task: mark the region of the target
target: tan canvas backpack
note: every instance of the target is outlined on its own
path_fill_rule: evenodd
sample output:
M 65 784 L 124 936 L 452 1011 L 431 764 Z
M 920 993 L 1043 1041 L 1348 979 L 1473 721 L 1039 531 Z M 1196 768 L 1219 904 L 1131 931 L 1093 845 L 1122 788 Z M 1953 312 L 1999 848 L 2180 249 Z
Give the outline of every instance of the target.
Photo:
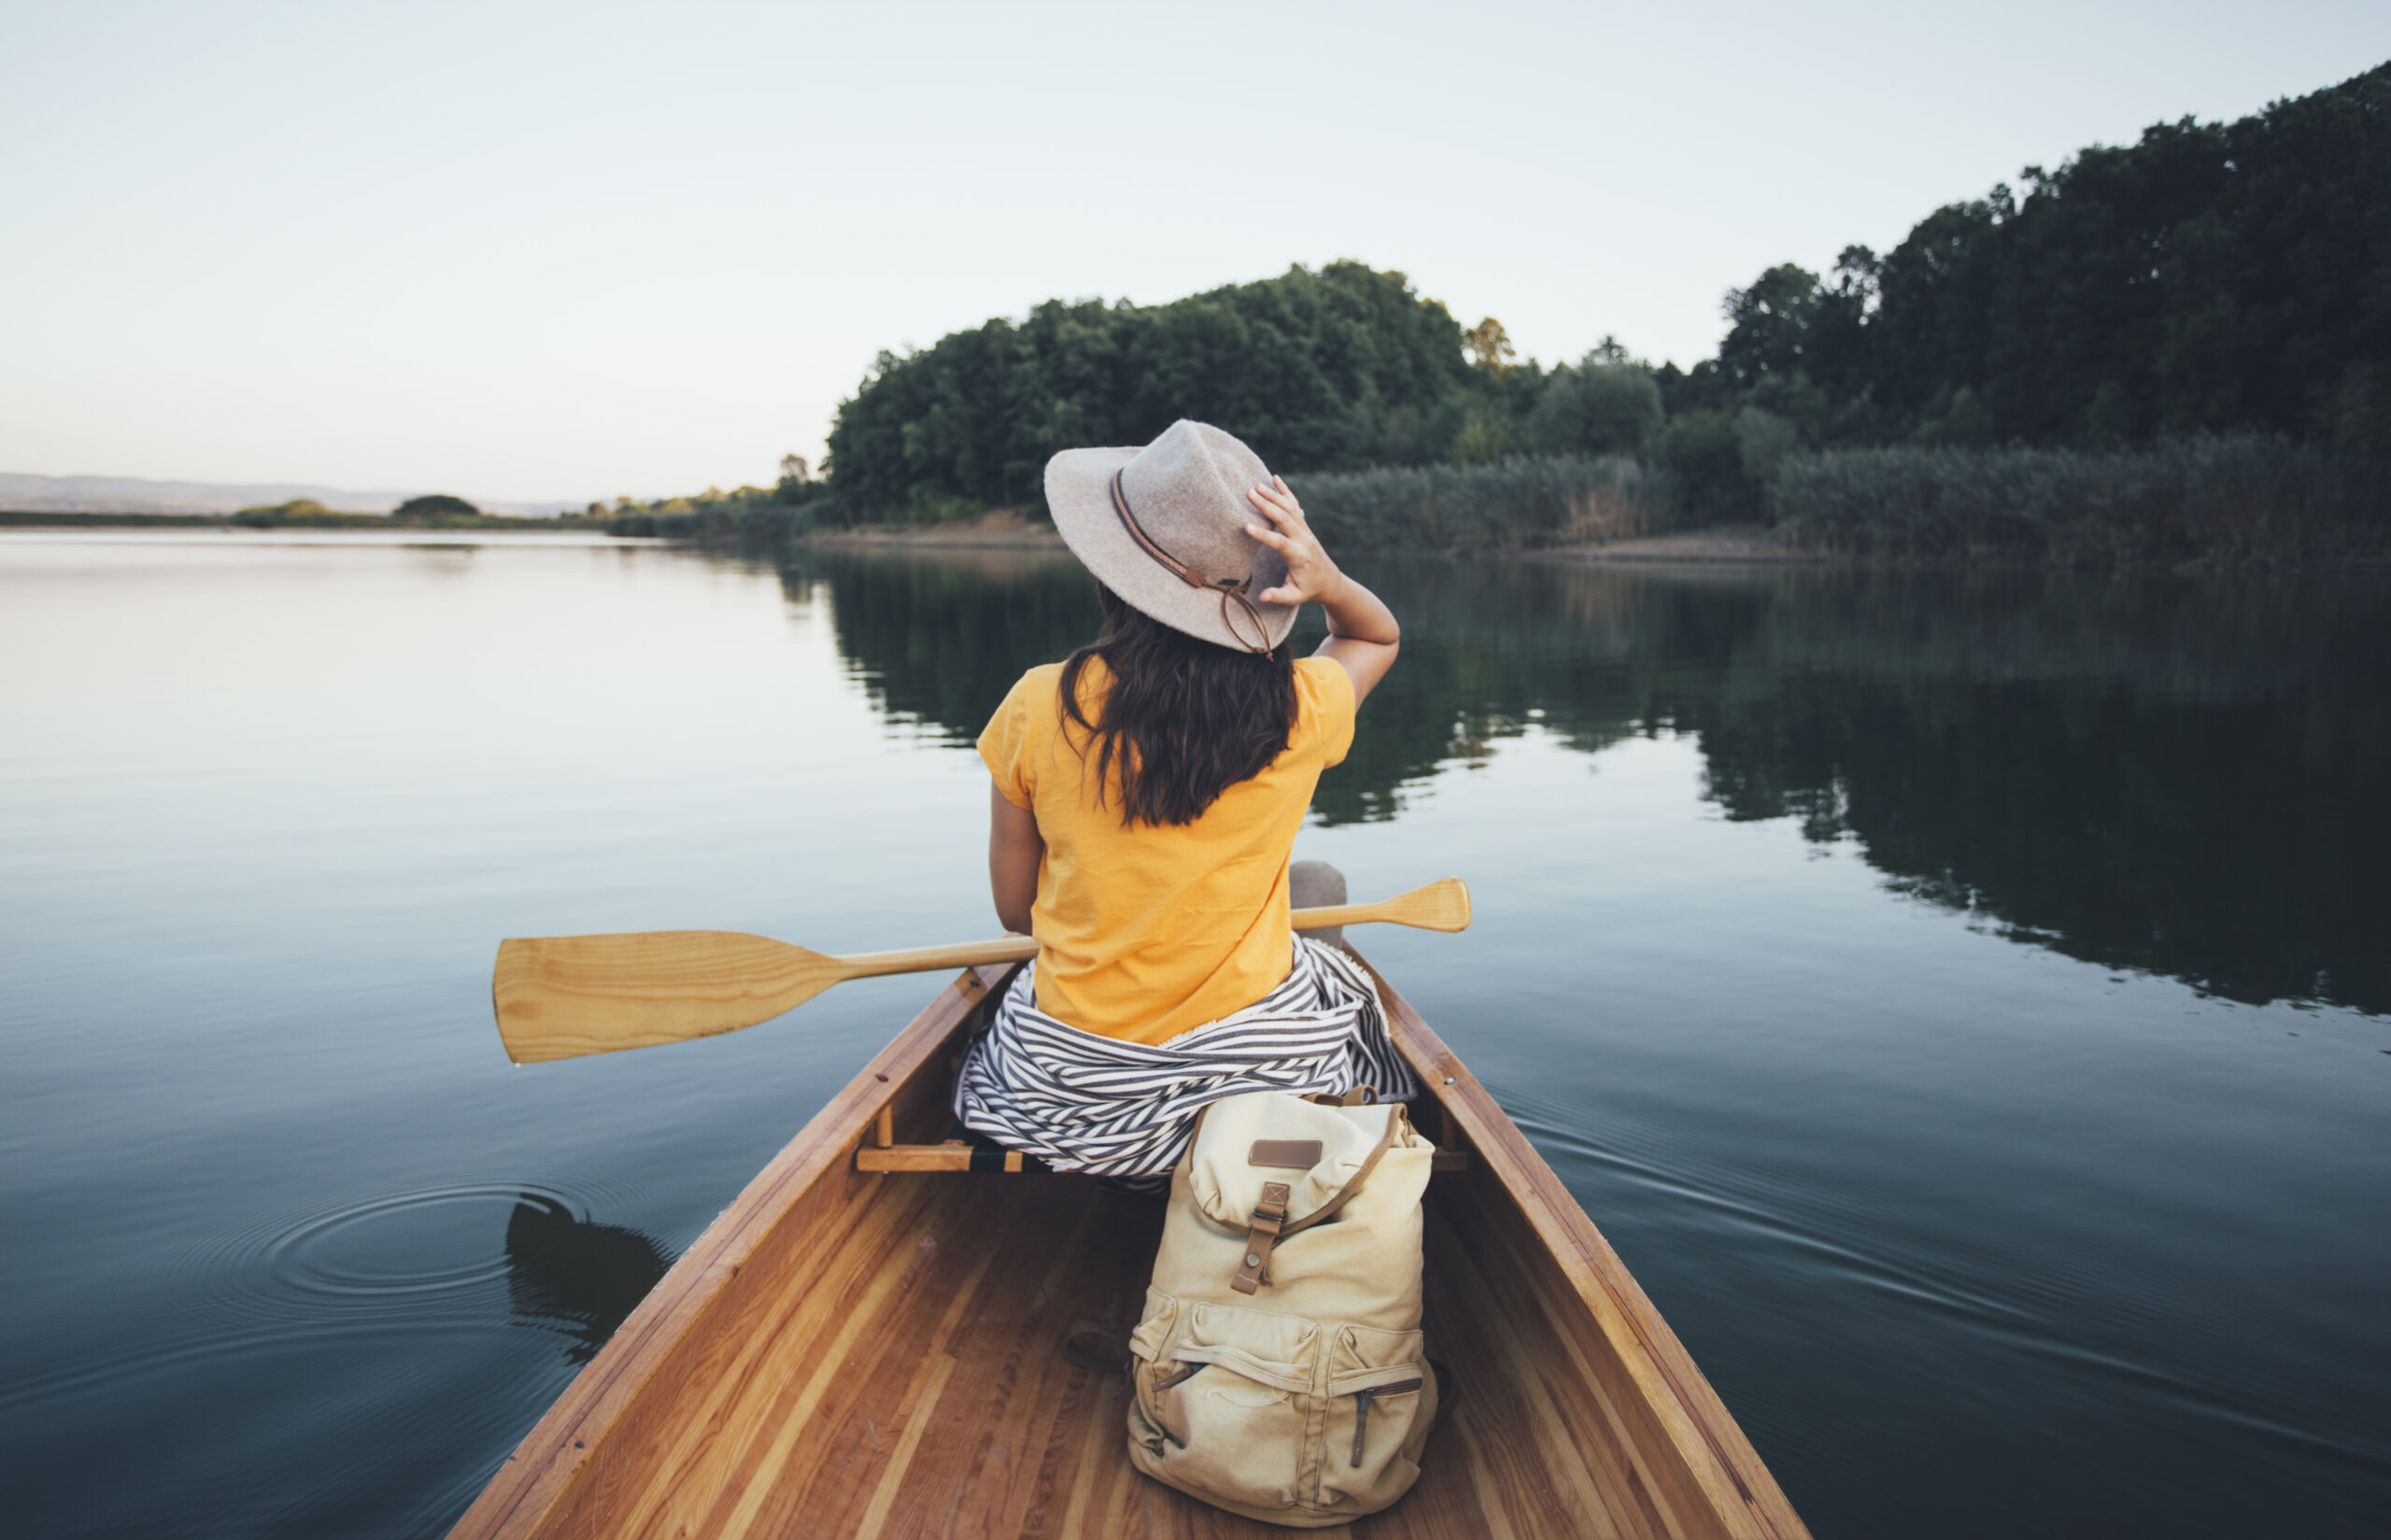
M 1133 1400 L 1127 1415 L 1131 1460 L 1148 1476 L 1250 1519 L 1299 1528 L 1337 1525 L 1390 1505 L 1412 1486 L 1438 1399 L 1422 1335 L 1422 1204 L 1434 1151 L 1399 1105 L 1337 1105 L 1280 1093 L 1251 1093 L 1211 1104 L 1173 1175 L 1170 1207 L 1141 1321 L 1130 1339 Z

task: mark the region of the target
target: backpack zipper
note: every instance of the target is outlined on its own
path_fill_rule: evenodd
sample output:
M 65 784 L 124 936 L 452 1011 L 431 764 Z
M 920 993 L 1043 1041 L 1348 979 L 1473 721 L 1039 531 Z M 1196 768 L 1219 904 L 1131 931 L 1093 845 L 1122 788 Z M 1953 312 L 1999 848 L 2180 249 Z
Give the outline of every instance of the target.
M 1422 1387 L 1422 1379 L 1416 1378 L 1410 1380 L 1364 1389 L 1357 1392 L 1356 1423 L 1351 1461 L 1352 1468 L 1360 1468 L 1364 1459 L 1367 1418 L 1373 1397 L 1378 1394 L 1417 1392 Z
M 1158 1391 L 1168 1390 L 1181 1383 L 1208 1365 L 1205 1362 L 1182 1363 L 1177 1370 L 1157 1377 L 1154 1388 Z

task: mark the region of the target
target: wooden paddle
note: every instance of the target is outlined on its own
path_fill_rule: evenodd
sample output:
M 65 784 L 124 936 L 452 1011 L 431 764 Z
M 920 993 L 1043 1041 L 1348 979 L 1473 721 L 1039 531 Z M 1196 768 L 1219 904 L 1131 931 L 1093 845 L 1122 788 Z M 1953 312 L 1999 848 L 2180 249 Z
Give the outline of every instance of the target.
M 1037 941 L 1025 937 L 845 956 L 828 955 L 762 937 L 721 931 L 669 931 L 506 940 L 500 946 L 491 982 L 498 1025 L 509 1058 L 522 1064 L 644 1047 L 734 1031 L 771 1020 L 845 980 L 1026 960 L 1036 954 Z M 1470 915 L 1467 889 L 1459 878 L 1448 878 L 1383 901 L 1295 910 L 1292 924 L 1298 930 L 1379 921 L 1453 933 L 1467 927 Z

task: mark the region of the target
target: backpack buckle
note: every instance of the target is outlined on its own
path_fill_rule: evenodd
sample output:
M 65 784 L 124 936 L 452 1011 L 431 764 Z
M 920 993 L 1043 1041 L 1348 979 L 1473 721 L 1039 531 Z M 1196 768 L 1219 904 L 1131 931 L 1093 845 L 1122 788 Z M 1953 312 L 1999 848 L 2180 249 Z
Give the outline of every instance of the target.
M 1265 1183 L 1260 1200 L 1252 1216 L 1241 1264 L 1230 1285 L 1238 1293 L 1252 1294 L 1270 1282 L 1267 1272 L 1271 1251 L 1286 1222 L 1292 1186 L 1283 1182 Z

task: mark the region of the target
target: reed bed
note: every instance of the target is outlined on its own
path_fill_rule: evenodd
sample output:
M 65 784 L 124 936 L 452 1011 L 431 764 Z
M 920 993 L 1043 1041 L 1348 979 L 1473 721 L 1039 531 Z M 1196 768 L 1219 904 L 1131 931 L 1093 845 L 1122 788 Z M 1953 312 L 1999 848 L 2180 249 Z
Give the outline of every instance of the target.
M 2200 435 L 2170 439 L 2129 450 L 1892 447 L 1798 454 L 1781 463 L 1768 491 L 1774 517 L 1789 545 L 1860 557 L 1938 560 L 2005 558 L 2081 566 L 2185 560 L 2306 564 L 2375 561 L 2391 554 L 2391 468 L 2269 435 Z
M 2083 567 L 2191 561 L 2256 565 L 2368 565 L 2391 560 L 2391 466 L 2274 436 L 2190 435 L 2128 449 L 1901 446 L 1800 452 L 1785 457 L 1764 487 L 1768 509 L 1787 547 L 1874 560 L 2009 561 Z M 1668 468 L 1616 455 L 1515 457 L 1489 464 L 1399 466 L 1300 475 L 1295 488 L 1329 548 L 1436 554 L 1491 554 L 1608 544 L 1699 525 L 1685 478 Z M 850 522 L 844 499 L 826 493 L 794 504 L 734 495 L 681 510 L 629 509 L 611 520 L 612 533 L 763 547 Z
M 817 527 L 831 505 L 827 498 L 798 504 L 729 501 L 701 504 L 686 513 L 637 512 L 619 515 L 611 519 L 608 531 L 614 535 L 664 538 L 709 544 L 773 544 L 805 535 Z
M 1395 466 L 1300 476 L 1295 487 L 1311 522 L 1330 549 L 1396 548 L 1422 553 L 1512 551 L 1557 545 L 1605 544 L 1677 528 L 1684 502 L 1676 476 L 1626 456 L 1517 457 L 1484 465 Z

